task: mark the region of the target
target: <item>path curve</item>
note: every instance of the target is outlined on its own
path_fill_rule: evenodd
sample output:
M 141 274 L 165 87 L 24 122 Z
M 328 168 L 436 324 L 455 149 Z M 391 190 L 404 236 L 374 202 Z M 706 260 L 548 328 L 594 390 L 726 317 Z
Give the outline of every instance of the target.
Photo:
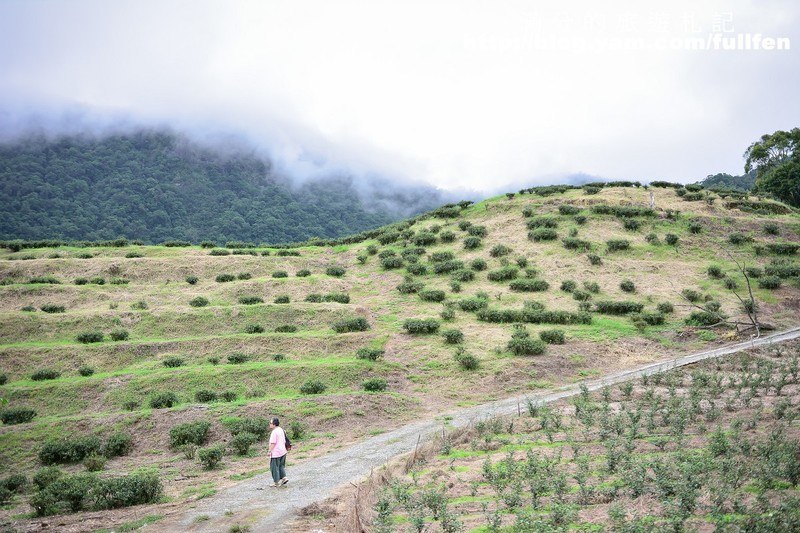
M 437 418 L 407 425 L 326 455 L 287 467 L 291 483 L 280 489 L 262 488 L 272 482 L 269 474 L 260 475 L 223 490 L 212 497 L 195 502 L 190 510 L 171 516 L 146 528 L 149 531 L 189 531 L 198 533 L 227 531 L 231 523 L 250 524 L 255 532 L 275 532 L 286 531 L 299 509 L 327 498 L 344 484 L 364 478 L 374 469 L 400 455 L 413 451 L 421 435 L 423 439 L 441 430 L 441 416 L 450 416 L 449 425 L 459 427 L 493 416 L 513 414 L 528 400 L 544 403 L 548 403 L 579 394 L 582 382 L 591 391 L 610 385 L 756 347 L 788 341 L 800 337 L 800 326 L 759 338 L 693 354 L 613 373 L 596 380 L 581 382 L 544 393 L 519 396 L 440 414 Z

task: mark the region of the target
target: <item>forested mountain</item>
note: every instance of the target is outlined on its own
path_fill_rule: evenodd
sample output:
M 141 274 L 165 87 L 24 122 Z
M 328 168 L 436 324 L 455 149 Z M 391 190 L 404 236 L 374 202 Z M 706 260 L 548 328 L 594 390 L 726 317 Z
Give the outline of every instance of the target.
M 230 240 L 276 243 L 305 240 L 312 237 L 331 238 L 383 225 L 410 214 L 435 207 L 440 200 L 436 190 L 389 192 L 365 205 L 349 178 L 335 178 L 309 182 L 296 188 L 274 175 L 269 162 L 250 153 L 226 154 L 201 146 L 171 132 L 157 131 L 140 131 L 97 138 L 69 136 L 52 139 L 37 135 L 0 145 L 0 239 L 45 239 L 54 238 L 84 240 L 110 239 L 122 236 L 154 243 L 175 239 L 197 242 L 206 239 L 224 242 Z M 402 211 L 387 209 L 386 201 L 399 201 L 406 208 Z M 393 193 L 406 196 L 392 199 Z

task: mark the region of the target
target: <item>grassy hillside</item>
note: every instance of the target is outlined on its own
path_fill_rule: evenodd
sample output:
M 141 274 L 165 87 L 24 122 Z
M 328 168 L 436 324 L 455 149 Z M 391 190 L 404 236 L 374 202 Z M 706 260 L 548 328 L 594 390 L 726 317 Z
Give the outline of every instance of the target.
M 256 441 L 246 455 L 234 454 L 232 433 L 243 429 L 233 418 L 280 416 L 297 443 L 292 459 L 300 460 L 417 418 L 461 406 L 590 378 L 632 365 L 689 352 L 738 337 L 735 328 L 721 321 L 747 323 L 747 316 L 732 289 L 749 300 L 745 280 L 733 259 L 748 266 L 759 319 L 777 329 L 796 324 L 800 305 L 799 216 L 781 205 L 672 188 L 606 187 L 545 188 L 457 207 L 446 207 L 408 223 L 388 228 L 375 239 L 332 247 L 310 246 L 287 250 L 148 246 L 30 249 L 0 252 L 0 372 L 6 376 L 0 391 L 11 409 L 28 408 L 36 412 L 30 422 L 0 425 L 0 463 L 5 471 L 32 476 L 42 465 L 41 449 L 49 440 L 94 435 L 103 443 L 116 431 L 132 436 L 132 448 L 104 463 L 100 479 L 148 468 L 158 473 L 167 502 L 210 496 L 220 487 L 265 471 L 264 442 Z M 193 420 L 211 424 L 198 446 L 225 445 L 227 452 L 213 471 L 202 468 L 194 449 L 170 444 L 170 429 Z M 23 524 L 34 489 L 10 495 L 0 517 Z M 86 471 L 78 452 L 61 468 L 71 474 Z M 153 408 L 158 395 L 174 393 L 172 408 Z M 109 505 L 89 498 L 76 503 L 77 510 Z M 124 521 L 124 511 L 107 511 L 100 520 Z M 63 512 L 58 501 L 40 512 Z M 245 428 L 255 432 L 264 427 L 257 421 Z M 652 190 L 656 208 L 648 207 Z

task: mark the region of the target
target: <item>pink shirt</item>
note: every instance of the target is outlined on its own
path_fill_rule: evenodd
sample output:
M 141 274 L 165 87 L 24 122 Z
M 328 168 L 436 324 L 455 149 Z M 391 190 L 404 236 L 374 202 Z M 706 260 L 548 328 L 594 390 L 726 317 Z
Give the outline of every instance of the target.
M 273 429 L 270 435 L 269 444 L 274 446 L 271 453 L 271 458 L 278 458 L 288 454 L 285 445 L 285 434 L 283 429 L 278 426 Z

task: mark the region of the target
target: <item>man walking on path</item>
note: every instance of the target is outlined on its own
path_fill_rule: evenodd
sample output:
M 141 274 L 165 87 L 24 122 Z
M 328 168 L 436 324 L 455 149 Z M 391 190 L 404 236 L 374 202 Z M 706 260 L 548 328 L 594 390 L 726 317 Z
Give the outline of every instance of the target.
M 279 425 L 279 419 L 275 417 L 270 420 L 270 426 L 271 432 L 269 442 L 270 467 L 272 476 L 274 483 L 270 486 L 275 487 L 283 485 L 289 482 L 285 472 L 285 462 L 287 453 L 286 444 L 286 436 L 284 430 Z

